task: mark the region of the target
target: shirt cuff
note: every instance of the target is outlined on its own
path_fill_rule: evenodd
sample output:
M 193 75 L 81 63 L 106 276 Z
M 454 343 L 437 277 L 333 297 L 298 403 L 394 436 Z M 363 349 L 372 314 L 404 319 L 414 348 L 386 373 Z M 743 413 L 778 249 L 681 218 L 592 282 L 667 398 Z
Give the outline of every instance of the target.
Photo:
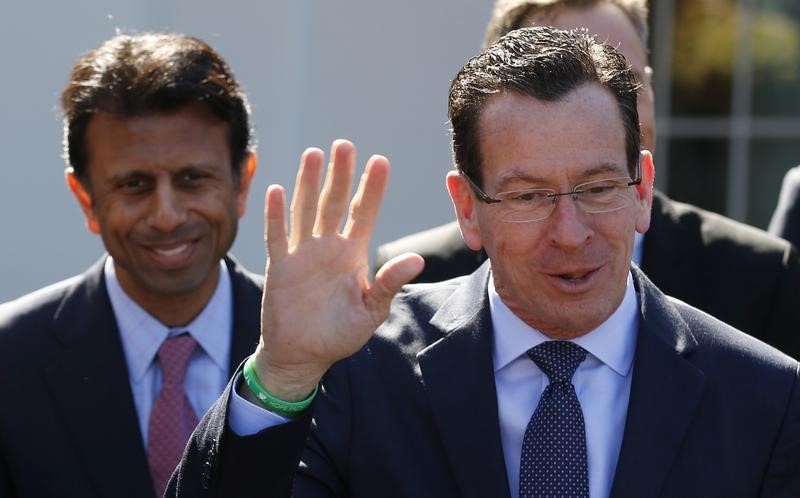
M 265 429 L 286 423 L 292 420 L 282 416 L 271 412 L 262 406 L 257 405 L 249 401 L 239 394 L 238 387 L 234 387 L 230 400 L 229 413 L 228 419 L 230 428 L 236 435 L 241 437 L 253 435 Z M 235 386 L 244 386 L 241 372 L 238 372 L 233 384 Z

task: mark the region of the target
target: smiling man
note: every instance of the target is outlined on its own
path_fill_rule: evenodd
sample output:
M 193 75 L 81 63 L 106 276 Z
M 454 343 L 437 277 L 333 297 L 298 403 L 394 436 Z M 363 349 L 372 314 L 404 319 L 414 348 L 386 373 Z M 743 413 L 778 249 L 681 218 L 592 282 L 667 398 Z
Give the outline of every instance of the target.
M 223 389 L 232 371 L 258 342 L 258 316 L 261 282 L 228 257 L 256 167 L 247 99 L 228 66 L 210 46 L 195 38 L 167 33 L 114 37 L 78 60 L 62 95 L 68 185 L 84 214 L 88 231 L 100 235 L 108 253 L 83 274 L 0 306 L 0 393 L 8 408 L 0 411 L 0 494 L 4 497 L 160 497 L 193 427 Z
M 446 179 L 465 242 L 474 249 L 484 247 L 490 260 L 468 276 L 437 283 L 400 287 L 423 269 L 421 256 L 407 253 L 386 263 L 371 283 L 367 277 L 368 246 L 389 169 L 385 157 L 371 157 L 343 224 L 355 162 L 352 143 L 336 141 L 321 194 L 322 151 L 310 149 L 302 158 L 292 204 L 290 233 L 285 225 L 285 195 L 278 185 L 267 189 L 265 224 L 269 254 L 262 311 L 262 342 L 194 434 L 167 494 L 189 497 L 219 496 L 372 497 L 710 497 L 796 496 L 800 488 L 800 390 L 798 361 L 682 302 L 663 295 L 631 261 L 635 233 L 649 229 L 655 167 L 649 151 L 641 150 L 636 78 L 623 57 L 588 34 L 544 28 L 514 30 L 468 62 L 453 79 L 448 100 L 455 168 Z

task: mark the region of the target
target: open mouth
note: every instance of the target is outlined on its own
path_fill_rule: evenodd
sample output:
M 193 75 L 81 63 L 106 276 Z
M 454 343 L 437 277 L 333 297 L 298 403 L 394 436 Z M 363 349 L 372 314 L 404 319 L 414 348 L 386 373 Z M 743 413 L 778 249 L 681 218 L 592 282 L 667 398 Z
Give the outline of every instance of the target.
M 584 269 L 569 271 L 562 273 L 551 273 L 550 275 L 556 285 L 564 291 L 571 292 L 583 292 L 591 288 L 600 268 Z
M 592 271 L 585 271 L 587 272 L 582 272 L 563 274 L 559 274 L 558 277 L 562 279 L 566 280 L 570 282 L 578 282 L 583 280 L 589 276 L 594 272 Z

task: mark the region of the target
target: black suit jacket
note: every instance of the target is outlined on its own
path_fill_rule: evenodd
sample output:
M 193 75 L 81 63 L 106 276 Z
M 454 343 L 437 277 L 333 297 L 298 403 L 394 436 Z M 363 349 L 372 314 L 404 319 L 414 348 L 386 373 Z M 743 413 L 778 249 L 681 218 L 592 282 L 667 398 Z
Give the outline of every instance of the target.
M 492 360 L 492 329 L 486 289 L 488 264 L 469 276 L 432 285 L 409 286 L 394 300 L 390 317 L 361 351 L 332 367 L 324 378 L 315 405 L 310 437 L 305 445 L 310 416 L 242 439 L 226 430 L 226 408 L 231 386 L 205 417 L 194 434 L 166 496 L 189 497 L 288 497 L 293 463 L 303 454 L 294 485 L 295 497 L 469 498 L 508 497 L 509 491 L 500 434 Z M 611 497 L 618 498 L 677 497 L 718 498 L 800 496 L 800 381 L 797 361 L 679 301 L 663 296 L 638 269 L 632 271 L 641 309 L 628 412 Z
M 84 273 L 0 306 L 0 497 L 19 498 L 81 497 L 142 498 L 154 496 L 143 443 L 133 400 L 121 341 L 103 276 L 104 257 Z M 259 336 L 261 282 L 231 260 L 226 259 L 232 282 L 234 316 L 230 367 L 232 373 L 241 361 L 255 349 Z
M 788 171 L 785 175 L 782 184 L 777 205 L 770 222 L 768 231 L 791 242 L 797 246 L 800 246 L 800 166 L 796 166 Z
M 651 225 L 644 239 L 642 269 L 664 294 L 678 298 L 775 347 L 796 358 L 800 358 L 800 260 L 796 249 L 790 244 L 761 230 L 685 203 L 673 201 L 660 192 L 655 192 Z M 470 250 L 463 242 L 457 222 L 411 235 L 379 247 L 377 251 L 375 269 L 391 258 L 405 252 L 416 252 L 424 257 L 427 266 L 414 282 L 434 282 L 470 273 L 478 267 L 485 258 L 483 253 Z

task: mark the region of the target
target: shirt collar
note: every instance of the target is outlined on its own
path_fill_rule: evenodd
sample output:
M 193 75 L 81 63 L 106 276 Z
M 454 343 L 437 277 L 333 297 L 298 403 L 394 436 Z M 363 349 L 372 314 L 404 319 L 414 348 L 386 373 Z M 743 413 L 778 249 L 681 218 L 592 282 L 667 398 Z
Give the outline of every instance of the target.
M 104 274 L 111 304 L 116 318 L 122 341 L 130 377 L 135 382 L 140 381 L 153 360 L 163 341 L 169 336 L 188 331 L 208 356 L 223 370 L 227 372 L 226 360 L 229 356 L 230 346 L 230 334 L 221 333 L 232 328 L 232 290 L 229 274 L 224 261 L 220 261 L 220 277 L 216 288 L 211 298 L 198 316 L 185 327 L 168 328 L 142 308 L 125 293 L 116 276 L 113 259 L 110 255 L 105 261 Z
M 610 317 L 594 330 L 571 341 L 587 350 L 590 354 L 622 376 L 627 376 L 632 366 L 638 325 L 638 304 L 631 274 L 629 271 L 623 301 Z M 530 348 L 551 339 L 536 329 L 526 324 L 508 308 L 497 293 L 494 285 L 493 278 L 490 274 L 488 288 L 490 311 L 494 330 L 493 353 L 494 372 L 496 372 L 526 353 Z

